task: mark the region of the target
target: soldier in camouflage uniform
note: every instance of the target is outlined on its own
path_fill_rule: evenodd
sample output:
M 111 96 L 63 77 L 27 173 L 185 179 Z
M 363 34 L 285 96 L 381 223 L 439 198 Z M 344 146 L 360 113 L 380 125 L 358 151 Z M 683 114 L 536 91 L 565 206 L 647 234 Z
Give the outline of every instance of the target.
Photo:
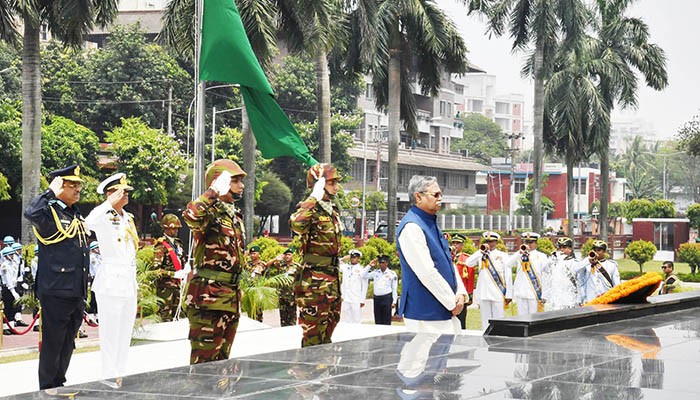
M 180 298 L 180 286 L 181 280 L 176 276 L 176 272 L 183 271 L 186 261 L 182 242 L 178 237 L 178 233 L 179 229 L 182 225 L 178 217 L 173 214 L 166 214 L 162 219 L 161 224 L 164 233 L 163 237 L 157 239 L 154 244 L 154 257 L 153 268 L 159 271 L 161 274 L 156 283 L 156 295 L 164 301 L 158 312 L 158 314 L 162 321 L 172 321 L 175 316 Z
M 297 305 L 299 309 L 299 320 L 303 330 L 302 347 L 330 343 L 332 334 L 340 317 L 341 304 L 338 265 L 338 253 L 340 249 L 341 230 L 338 210 L 333 200 L 339 189 L 338 184 L 340 176 L 335 168 L 329 164 L 317 164 L 307 171 L 307 186 L 312 189 L 310 196 L 301 202 L 290 220 L 292 230 L 301 237 L 301 253 L 304 258 L 304 264 L 295 282 L 295 292 Z
M 239 321 L 240 315 L 239 302 L 240 298 L 239 281 L 241 270 L 244 264 L 244 229 L 242 215 L 233 202 L 241 198 L 244 187 L 242 180 L 246 175 L 236 162 L 226 159 L 220 159 L 211 164 L 207 170 L 205 179 L 208 189 L 198 198 L 190 202 L 183 214 L 185 222 L 191 229 L 194 236 L 194 262 L 195 272 L 187 287 L 183 307 L 188 317 L 190 326 L 189 337 L 191 345 L 191 364 L 228 359 Z
M 282 274 L 295 277 L 301 266 L 301 265 L 293 261 L 293 257 L 295 249 L 290 246 L 279 256 L 267 263 L 267 268 L 265 272 L 265 277 L 270 277 Z M 279 288 L 277 290 L 279 300 L 280 326 L 291 326 L 296 325 L 297 310 L 295 301 L 294 288 L 290 286 Z

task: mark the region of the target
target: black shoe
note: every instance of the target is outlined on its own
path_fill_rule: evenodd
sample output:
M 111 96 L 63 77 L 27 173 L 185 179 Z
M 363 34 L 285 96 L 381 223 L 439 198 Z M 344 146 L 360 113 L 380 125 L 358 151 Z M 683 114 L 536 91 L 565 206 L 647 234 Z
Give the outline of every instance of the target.
M 9 329 L 3 329 L 3 335 L 5 335 L 10 336 L 8 335 L 13 335 L 12 331 Z
M 18 320 L 16 321 L 15 322 L 15 326 L 18 327 L 26 327 L 29 325 L 22 320 Z
M 78 336 L 80 338 L 87 338 L 88 336 L 85 332 L 81 331 L 79 331 Z
M 38 332 L 40 331 L 40 327 L 38 324 L 34 326 L 33 329 L 34 332 Z

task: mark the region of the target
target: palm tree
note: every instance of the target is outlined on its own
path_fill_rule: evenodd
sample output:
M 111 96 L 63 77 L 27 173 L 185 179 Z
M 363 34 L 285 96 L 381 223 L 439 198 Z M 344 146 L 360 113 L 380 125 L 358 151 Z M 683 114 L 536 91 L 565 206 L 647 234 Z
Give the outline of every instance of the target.
M 41 123 L 42 119 L 41 102 L 40 33 L 41 25 L 46 25 L 54 37 L 62 41 L 65 45 L 80 46 L 83 42 L 85 36 L 92 30 L 95 25 L 105 26 L 113 20 L 118 10 L 118 0 L 98 1 L 80 0 L 29 1 L 0 0 L 0 40 L 16 45 L 20 42 L 20 33 L 16 30 L 14 17 L 20 18 L 23 24 L 22 41 L 22 208 L 27 207 L 32 198 L 38 194 L 41 159 Z M 27 244 L 33 239 L 29 223 L 22 219 L 22 241 Z
M 582 1 L 578 0 L 464 0 L 469 6 L 470 13 L 475 12 L 485 15 L 489 22 L 488 31 L 497 36 L 503 35 L 507 28 L 513 41 L 513 50 L 526 50 L 535 45 L 531 58 L 531 75 L 534 80 L 534 122 L 533 131 L 534 137 L 533 160 L 534 165 L 533 176 L 535 190 L 533 198 L 533 230 L 540 231 L 542 227 L 541 205 L 542 199 L 543 148 L 544 98 L 545 83 L 549 69 L 548 61 L 553 59 L 556 45 L 561 36 L 564 47 L 572 47 L 570 43 L 576 43 L 583 33 L 586 19 L 586 9 Z
M 364 27 L 364 30 L 355 30 L 354 44 L 349 49 L 357 49 L 361 59 L 365 61 L 372 78 L 377 108 L 387 111 L 389 136 L 388 217 L 388 239 L 393 242 L 397 212 L 396 196 L 398 187 L 398 149 L 402 121 L 411 137 L 417 133 L 415 100 L 412 93 L 416 81 L 424 95 L 437 96 L 443 73 L 463 73 L 467 71 L 466 47 L 453 22 L 430 0 L 385 0 L 381 1 L 363 0 L 356 2 L 351 18 L 356 27 Z
M 599 55 L 614 67 L 601 76 L 600 88 L 611 113 L 616 103 L 624 107 L 635 107 L 637 103 L 637 72 L 644 76 L 647 86 L 660 91 L 668 85 L 665 52 L 657 45 L 650 42 L 648 26 L 641 19 L 629 17 L 624 15 L 633 0 L 596 0 L 596 20 L 593 26 L 597 37 L 601 44 L 597 51 Z M 609 153 L 610 123 L 594 128 L 595 145 L 601 162 L 601 203 L 600 216 L 601 220 L 607 220 L 609 197 Z M 600 235 L 602 240 L 607 240 L 608 230 L 607 224 L 602 224 Z
M 600 71 L 606 65 L 590 51 L 595 39 L 585 36 L 572 50 L 561 46 L 553 64 L 553 71 L 545 87 L 545 111 L 544 136 L 545 148 L 562 156 L 565 160 L 567 171 L 567 219 L 573 222 L 574 186 L 573 176 L 575 164 L 587 159 L 593 149 L 590 144 L 591 126 L 608 123 L 609 111 L 597 84 Z M 569 223 L 567 235 L 573 235 L 571 222 Z

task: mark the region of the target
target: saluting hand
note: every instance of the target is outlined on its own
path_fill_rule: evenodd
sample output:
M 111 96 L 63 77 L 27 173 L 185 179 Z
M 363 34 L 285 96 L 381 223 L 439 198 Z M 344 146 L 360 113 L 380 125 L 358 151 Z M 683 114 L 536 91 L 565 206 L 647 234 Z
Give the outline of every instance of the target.
M 49 185 L 49 189 L 53 190 L 54 195 L 58 197 L 61 192 L 62 194 L 63 190 L 63 178 L 59 176 L 56 176 L 51 182 Z

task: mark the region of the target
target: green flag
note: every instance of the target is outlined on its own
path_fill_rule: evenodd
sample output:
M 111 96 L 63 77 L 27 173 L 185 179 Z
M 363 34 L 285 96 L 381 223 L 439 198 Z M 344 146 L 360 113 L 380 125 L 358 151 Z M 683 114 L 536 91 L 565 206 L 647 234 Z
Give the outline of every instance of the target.
M 309 166 L 317 163 L 289 120 L 275 100 L 269 83 L 253 51 L 244 29 L 240 16 L 233 0 L 205 0 L 199 66 L 200 72 L 199 79 L 235 83 L 240 85 L 251 127 L 256 138 L 258 147 L 265 158 L 274 158 L 282 156 L 293 156 Z

